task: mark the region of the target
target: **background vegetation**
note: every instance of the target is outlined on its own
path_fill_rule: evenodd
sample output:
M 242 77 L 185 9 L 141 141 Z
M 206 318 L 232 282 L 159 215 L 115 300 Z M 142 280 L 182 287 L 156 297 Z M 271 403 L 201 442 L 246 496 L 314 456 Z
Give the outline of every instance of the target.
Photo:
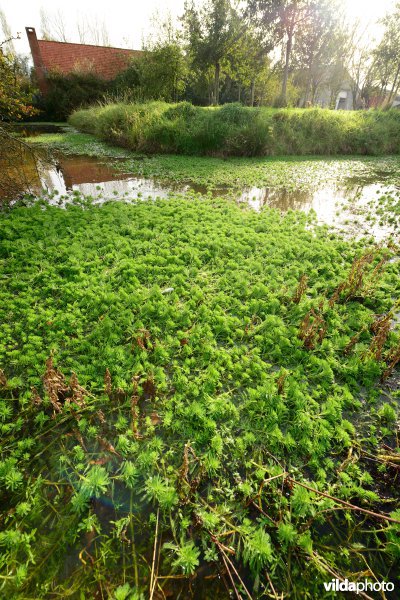
M 18 57 L 12 50 L 12 43 L 14 38 L 11 36 L 5 39 L 0 39 L 0 123 L 6 121 L 14 121 L 28 118 L 37 115 L 38 111 L 33 105 L 33 90 L 29 79 L 27 66 L 25 62 Z
M 249 0 L 239 3 L 228 0 L 208 0 L 200 2 L 187 1 L 179 23 L 173 23 L 170 18 L 156 21 L 151 34 L 143 43 L 143 55 L 133 59 L 130 65 L 113 81 L 105 82 L 81 65 L 76 65 L 76 73 L 64 77 L 56 73 L 49 73 L 50 96 L 46 99 L 36 99 L 37 106 L 44 111 L 43 118 L 65 119 L 72 110 L 106 97 L 137 101 L 160 100 L 171 102 L 186 100 L 197 105 L 214 105 L 237 102 L 252 106 L 286 106 L 307 107 L 316 104 L 335 109 L 339 90 L 345 89 L 352 94 L 355 108 L 390 107 L 398 92 L 400 84 L 400 9 L 398 4 L 382 21 L 382 38 L 376 42 L 367 39 L 359 24 L 348 24 L 341 0 Z M 82 43 L 109 44 L 105 24 L 84 24 L 78 20 L 76 28 Z M 42 37 L 68 42 L 61 13 L 53 20 L 42 10 Z M 5 39 L 9 39 L 9 31 L 4 14 L 0 13 Z M 21 61 L 9 44 L 6 52 L 13 52 L 14 60 Z
M 45 97 L 40 96 L 36 102 L 38 108 L 41 112 L 41 118 L 45 120 L 49 119 L 55 121 L 63 121 L 78 107 L 93 104 L 107 93 L 110 89 L 110 85 L 103 79 L 92 73 L 84 73 L 78 72 L 65 75 L 55 72 L 49 74 L 47 78 L 48 86 L 48 92 Z

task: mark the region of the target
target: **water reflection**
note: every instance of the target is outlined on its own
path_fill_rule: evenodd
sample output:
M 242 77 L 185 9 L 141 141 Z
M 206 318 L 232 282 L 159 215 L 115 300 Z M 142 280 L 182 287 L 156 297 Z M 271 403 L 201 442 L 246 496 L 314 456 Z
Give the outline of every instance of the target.
M 399 190 L 394 186 L 386 186 L 379 184 L 360 185 L 355 184 L 340 187 L 332 185 L 312 190 L 300 190 L 252 187 L 244 190 L 238 200 L 246 203 L 258 211 L 265 207 L 275 208 L 283 212 L 290 210 L 300 210 L 304 212 L 315 211 L 319 224 L 326 224 L 359 235 L 371 235 L 380 240 L 396 232 L 389 226 L 377 224 L 368 218 L 369 203 L 377 199 L 380 194 L 387 193 L 396 194 Z
M 315 211 L 318 223 L 329 225 L 352 236 L 366 235 L 375 237 L 378 241 L 390 235 L 399 235 L 395 228 L 378 222 L 374 217 L 374 207 L 367 206 L 384 193 L 400 194 L 396 187 L 380 184 L 348 180 L 347 186 L 329 185 L 310 190 L 294 189 L 247 187 L 235 193 L 231 188 L 215 188 L 210 191 L 215 196 L 224 196 L 228 195 L 258 211 L 266 207 L 274 208 L 284 212 L 291 210 L 298 210 L 306 212 Z M 123 173 L 118 168 L 118 159 L 68 155 L 58 151 L 56 158 L 50 159 L 44 154 L 38 163 L 38 172 L 40 181 L 36 180 L 36 192 L 40 193 L 44 188 L 48 193 L 58 192 L 58 197 L 49 200 L 64 205 L 74 199 L 74 191 L 92 197 L 96 204 L 112 199 L 121 199 L 128 200 L 166 198 L 172 193 L 184 193 L 189 190 L 203 194 L 207 193 L 207 187 L 196 184 L 180 184 L 154 178 L 132 177 L 131 173 Z M 60 127 L 53 125 L 39 125 L 36 133 L 62 131 Z M 32 136 L 32 125 L 24 134 Z
M 102 201 L 129 196 L 131 199 L 155 197 L 166 198 L 172 192 L 184 192 L 192 188 L 188 185 L 180 185 L 148 178 L 133 177 L 127 173 L 122 173 L 116 169 L 115 160 L 104 164 L 104 159 L 79 155 L 79 156 L 64 155 L 59 157 L 55 163 L 50 164 L 44 160 L 41 161 L 39 168 L 42 188 L 50 192 L 58 191 L 60 195 L 69 196 L 74 190 L 91 197 L 95 200 Z
M 246 203 L 255 210 L 259 211 L 266 207 L 274 208 L 286 213 L 288 210 L 315 211 L 318 223 L 330 225 L 351 235 L 371 235 L 380 240 L 396 232 L 390 227 L 376 223 L 368 218 L 368 203 L 374 200 L 382 193 L 399 193 L 395 187 L 378 184 L 360 185 L 353 184 L 346 187 L 326 186 L 311 190 L 247 187 L 235 195 L 230 188 L 216 188 L 211 191 L 214 196 L 232 195 L 237 201 Z M 42 160 L 39 170 L 42 186 L 50 193 L 56 190 L 64 197 L 66 203 L 74 198 L 73 192 L 77 191 L 92 198 L 96 204 L 112 199 L 144 199 L 167 198 L 172 193 L 184 193 L 189 190 L 204 194 L 208 191 L 206 187 L 193 184 L 179 184 L 169 181 L 139 177 L 134 177 L 130 174 L 118 171 L 115 160 L 104 164 L 104 159 L 93 157 L 60 155 L 57 162 L 52 164 Z
M 50 134 L 64 133 L 68 127 L 62 124 L 48 123 L 13 123 L 13 131 L 23 137 L 35 137 L 44 134 L 52 133 Z

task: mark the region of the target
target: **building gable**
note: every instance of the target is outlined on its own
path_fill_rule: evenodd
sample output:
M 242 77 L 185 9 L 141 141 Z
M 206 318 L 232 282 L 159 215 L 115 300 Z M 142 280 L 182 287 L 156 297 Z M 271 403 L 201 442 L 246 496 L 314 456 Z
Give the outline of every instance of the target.
M 133 57 L 142 55 L 142 51 L 84 44 L 42 40 L 38 40 L 34 28 L 26 27 L 26 31 L 40 88 L 43 94 L 47 92 L 46 77 L 47 73 L 55 71 L 65 75 L 78 70 L 89 70 L 105 80 L 112 80 L 122 71 L 126 68 Z

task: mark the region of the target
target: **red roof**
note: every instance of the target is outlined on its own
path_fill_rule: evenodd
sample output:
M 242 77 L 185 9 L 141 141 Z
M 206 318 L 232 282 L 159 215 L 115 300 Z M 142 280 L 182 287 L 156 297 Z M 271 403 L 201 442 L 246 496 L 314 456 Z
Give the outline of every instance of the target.
M 136 50 L 132 50 L 101 46 L 42 40 L 37 40 L 39 47 L 43 66 L 48 72 L 53 71 L 57 71 L 66 74 L 78 69 L 80 66 L 87 68 L 92 65 L 93 71 L 99 76 L 107 80 L 114 79 L 117 74 L 126 68 L 133 56 L 140 56 L 143 52 Z

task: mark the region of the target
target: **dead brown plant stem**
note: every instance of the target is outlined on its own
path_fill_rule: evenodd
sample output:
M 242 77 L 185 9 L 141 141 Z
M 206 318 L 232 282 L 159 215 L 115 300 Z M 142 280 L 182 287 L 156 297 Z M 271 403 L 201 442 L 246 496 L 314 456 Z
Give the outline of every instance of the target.
M 237 600 L 242 600 L 242 598 L 237 589 L 231 573 L 229 569 L 226 561 L 224 555 L 222 555 L 222 559 L 224 563 L 225 567 L 226 570 L 231 581 Z
M 211 535 L 211 538 L 218 548 L 222 554 L 223 555 L 223 559 L 225 558 L 228 562 L 239 581 L 246 593 L 249 599 L 249 600 L 253 600 L 242 579 L 241 578 L 234 565 L 228 556 L 225 552 L 222 546 L 222 545 L 215 536 Z
M 157 514 L 156 527 L 154 543 L 153 554 L 151 574 L 150 583 L 150 595 L 149 600 L 153 600 L 154 591 L 157 579 L 157 577 L 155 574 L 155 564 L 156 554 L 158 535 L 159 513 L 159 509 L 158 507 Z
M 312 554 L 319 564 L 325 568 L 332 576 L 338 579 L 342 582 L 344 581 L 344 578 L 330 568 L 326 563 L 318 554 L 315 550 Z M 374 600 L 374 599 L 365 593 L 366 592 L 359 591 L 358 594 L 367 600 Z
M 268 572 L 266 570 L 266 576 L 268 580 L 270 586 L 274 595 L 274 598 L 277 600 L 279 600 L 278 596 L 272 583 L 272 581 L 270 577 Z
M 350 509 L 362 512 L 371 516 L 391 522 L 398 524 L 400 524 L 400 520 L 391 517 L 385 514 L 377 513 L 360 507 L 340 499 L 332 496 L 324 492 L 322 492 L 303 483 L 297 481 L 289 476 L 288 479 L 290 481 L 294 484 L 299 485 L 304 488 L 310 491 L 330 499 L 343 505 Z

